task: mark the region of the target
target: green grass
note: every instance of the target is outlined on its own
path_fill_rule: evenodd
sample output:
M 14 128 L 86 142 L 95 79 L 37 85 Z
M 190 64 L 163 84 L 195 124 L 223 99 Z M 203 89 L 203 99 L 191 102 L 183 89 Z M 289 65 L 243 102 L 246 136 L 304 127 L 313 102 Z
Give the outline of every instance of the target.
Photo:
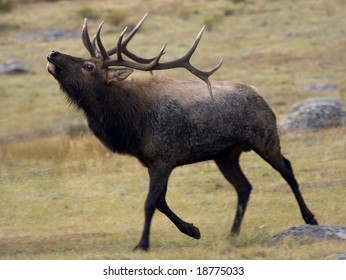
M 152 249 L 150 253 L 132 252 L 140 236 L 144 219 L 143 208 L 148 186 L 148 173 L 135 159 L 110 153 L 92 136 L 70 138 L 66 136 L 43 137 L 15 142 L 0 146 L 0 259 L 325 259 L 334 254 L 346 251 L 346 243 L 330 242 L 287 241 L 274 248 L 266 245 L 268 238 L 279 231 L 303 223 L 298 207 L 288 186 L 275 171 L 253 153 L 244 154 L 241 163 L 254 188 L 239 238 L 229 238 L 228 234 L 234 215 L 237 196 L 211 161 L 175 169 L 170 179 L 167 199 L 171 207 L 181 217 L 199 227 L 203 238 L 195 241 L 182 234 L 160 213 L 155 214 L 152 229 Z M 82 7 L 89 7 L 97 17 L 90 21 L 90 29 L 95 30 L 99 22 L 114 10 L 127 14 L 126 24 L 135 24 L 145 12 L 150 12 L 147 21 L 130 46 L 136 53 L 150 58 L 168 41 L 166 59 L 174 59 L 186 52 L 202 25 L 209 19 L 214 19 L 212 31 L 206 31 L 192 62 L 202 69 L 209 69 L 224 56 L 224 66 L 212 76 L 216 80 L 233 80 L 255 85 L 272 106 L 279 119 L 288 113 L 288 109 L 292 104 L 320 94 L 306 94 L 301 91 L 312 79 L 333 80 L 340 88 L 326 97 L 345 99 L 345 27 L 346 10 L 342 1 L 243 1 L 237 4 L 232 1 L 134 1 L 108 1 L 83 1 L 83 6 L 74 1 L 66 1 L 17 4 L 12 11 L 1 15 L 0 26 L 7 26 L 0 34 L 0 64 L 13 57 L 24 61 L 30 73 L 23 76 L 0 76 L 0 138 L 24 134 L 54 126 L 63 122 L 83 122 L 83 115 L 67 104 L 56 83 L 46 70 L 46 54 L 52 49 L 78 56 L 87 56 L 80 39 L 46 42 L 38 40 L 33 42 L 17 41 L 12 38 L 23 32 L 36 32 L 47 28 L 80 30 L 83 22 L 79 14 Z M 336 128 L 313 133 L 282 135 L 282 150 L 292 163 L 306 201 L 322 225 L 346 225 L 345 128 Z M 105 23 L 103 38 L 107 46 L 111 47 L 122 28 Z M 162 74 L 181 79 L 186 77 L 184 70 L 172 70 Z M 321 61 L 329 61 L 324 67 L 319 66 Z M 135 76 L 150 75 L 136 71 Z M 229 16 L 224 13 L 228 10 L 233 11 Z

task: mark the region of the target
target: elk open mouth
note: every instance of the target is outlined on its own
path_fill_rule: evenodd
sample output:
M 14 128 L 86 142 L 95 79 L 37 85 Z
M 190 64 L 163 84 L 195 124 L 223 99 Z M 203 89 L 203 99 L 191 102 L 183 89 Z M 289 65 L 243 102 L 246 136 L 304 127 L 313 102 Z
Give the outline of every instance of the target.
M 47 68 L 48 72 L 54 76 L 58 75 L 62 70 L 53 60 L 54 56 L 52 56 L 52 53 L 49 53 L 47 56 L 48 63 L 47 64 Z
M 47 68 L 48 72 L 54 76 L 58 75 L 61 71 L 62 69 L 48 59 Z

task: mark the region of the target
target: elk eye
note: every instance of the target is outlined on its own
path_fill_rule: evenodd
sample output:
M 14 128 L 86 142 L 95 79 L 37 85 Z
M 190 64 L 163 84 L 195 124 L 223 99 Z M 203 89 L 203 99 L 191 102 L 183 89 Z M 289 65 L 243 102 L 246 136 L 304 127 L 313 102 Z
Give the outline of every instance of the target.
M 87 63 L 83 65 L 83 67 L 86 71 L 90 72 L 94 70 L 94 65 L 89 63 Z

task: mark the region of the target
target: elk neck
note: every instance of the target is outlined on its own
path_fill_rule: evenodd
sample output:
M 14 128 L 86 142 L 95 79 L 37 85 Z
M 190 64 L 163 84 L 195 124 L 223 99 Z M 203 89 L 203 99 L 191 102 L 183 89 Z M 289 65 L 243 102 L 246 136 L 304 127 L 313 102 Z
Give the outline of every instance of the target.
M 128 85 L 130 83 L 125 81 L 109 86 L 100 88 L 96 93 L 83 98 L 78 105 L 85 115 L 88 121 L 88 125 L 95 135 L 113 152 L 124 153 L 137 156 L 139 152 L 140 142 L 143 126 L 144 128 L 149 105 L 147 100 L 135 88 Z

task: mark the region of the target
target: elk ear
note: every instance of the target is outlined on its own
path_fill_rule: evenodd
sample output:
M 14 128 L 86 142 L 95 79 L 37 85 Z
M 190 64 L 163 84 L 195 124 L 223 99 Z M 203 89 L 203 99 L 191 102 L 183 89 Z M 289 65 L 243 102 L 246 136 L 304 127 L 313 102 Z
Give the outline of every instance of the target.
M 107 72 L 107 84 L 111 84 L 113 82 L 121 81 L 127 78 L 133 71 L 133 69 L 127 68 L 119 68 L 117 69 L 113 68 L 109 68 Z

